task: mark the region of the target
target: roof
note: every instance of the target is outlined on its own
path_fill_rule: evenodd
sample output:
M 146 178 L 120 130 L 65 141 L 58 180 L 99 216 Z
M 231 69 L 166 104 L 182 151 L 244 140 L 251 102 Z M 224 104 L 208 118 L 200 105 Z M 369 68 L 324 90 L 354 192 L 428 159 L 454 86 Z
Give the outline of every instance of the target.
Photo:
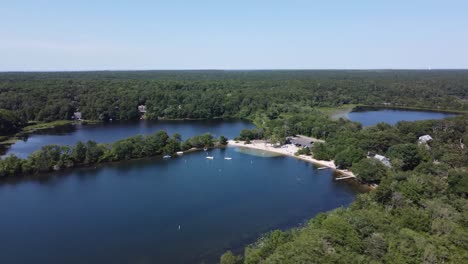
M 419 141 L 424 142 L 425 142 L 429 141 L 433 139 L 430 135 L 424 135 L 419 137 Z
M 139 112 L 143 112 L 142 113 L 146 112 L 146 106 L 144 105 L 139 105 L 138 108 Z
M 74 112 L 74 113 L 73 117 L 79 119 L 83 118 L 82 117 L 82 113 L 80 112 Z
M 294 137 L 288 137 L 287 139 L 293 144 L 300 144 L 302 146 L 307 147 L 311 147 L 313 143 L 313 139 L 308 137 L 302 136 L 298 136 Z
M 371 157 L 378 160 L 383 164 L 388 167 L 391 167 L 390 159 L 382 155 L 376 154 L 375 155 Z

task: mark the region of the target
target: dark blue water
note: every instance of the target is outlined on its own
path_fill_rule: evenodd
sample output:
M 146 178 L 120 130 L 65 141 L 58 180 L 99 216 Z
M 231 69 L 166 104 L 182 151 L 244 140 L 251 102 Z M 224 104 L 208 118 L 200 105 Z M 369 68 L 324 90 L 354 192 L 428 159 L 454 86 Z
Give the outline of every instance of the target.
M 401 110 L 389 109 L 379 109 L 381 110 L 362 111 L 352 112 L 348 113 L 347 118 L 353 121 L 362 123 L 363 126 L 371 126 L 383 122 L 388 124 L 393 125 L 400 121 L 415 121 L 420 120 L 441 119 L 457 115 L 455 114 L 438 112 L 422 111 Z
M 213 263 L 218 261 L 219 255 L 227 249 L 241 247 L 255 240 L 260 234 L 273 229 L 296 226 L 317 214 L 352 202 L 356 193 L 353 187 L 343 182 L 333 182 L 331 170 L 316 170 L 311 164 L 289 157 L 261 157 L 240 153 L 235 147 L 223 150 L 217 149 L 208 153 L 216 158 L 208 161 L 204 152 L 190 153 L 180 157 L 167 160 L 151 159 L 104 165 L 98 168 L 78 169 L 53 175 L 42 181 L 25 181 L 0 185 L 0 263 L 202 263 Z M 223 156 L 231 156 L 233 160 L 224 160 Z
M 240 131 L 245 128 L 254 128 L 253 124 L 241 121 L 209 120 L 185 121 L 148 121 L 143 120 L 136 122 L 115 122 L 106 124 L 90 125 L 77 125 L 64 128 L 48 130 L 41 134 L 35 134 L 31 135 L 24 141 L 19 141 L 12 145 L 7 151 L 7 155 L 14 154 L 25 159 L 29 154 L 43 146 L 51 144 L 68 145 L 73 145 L 80 141 L 86 141 L 91 140 L 102 143 L 108 143 L 139 134 L 150 134 L 160 130 L 164 130 L 171 134 L 176 133 L 180 133 L 184 139 L 197 135 L 209 132 L 217 137 L 223 135 L 231 139 L 239 135 Z

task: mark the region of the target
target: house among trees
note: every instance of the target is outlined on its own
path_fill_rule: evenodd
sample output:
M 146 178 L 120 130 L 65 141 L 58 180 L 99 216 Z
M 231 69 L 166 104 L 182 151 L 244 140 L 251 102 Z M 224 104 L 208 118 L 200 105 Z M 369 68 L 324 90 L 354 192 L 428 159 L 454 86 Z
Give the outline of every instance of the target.
M 306 147 L 311 148 L 313 144 L 313 139 L 308 137 L 297 135 L 299 136 L 294 137 L 290 137 L 286 138 L 286 144 L 293 144 L 298 147 Z
M 73 116 L 72 117 L 73 119 L 81 121 L 82 119 L 82 113 L 80 112 L 74 112 Z
M 429 142 L 430 140 L 431 142 L 433 138 L 429 135 L 422 135 L 424 136 L 420 136 L 418 140 L 418 143 L 421 144 L 425 144 Z
M 367 157 L 369 158 L 373 158 L 379 161 L 384 165 L 388 167 L 391 167 L 390 159 L 382 155 L 377 154 L 370 152 L 369 151 Z
M 138 111 L 141 113 L 146 113 L 146 106 L 144 105 L 139 105 L 138 107 Z

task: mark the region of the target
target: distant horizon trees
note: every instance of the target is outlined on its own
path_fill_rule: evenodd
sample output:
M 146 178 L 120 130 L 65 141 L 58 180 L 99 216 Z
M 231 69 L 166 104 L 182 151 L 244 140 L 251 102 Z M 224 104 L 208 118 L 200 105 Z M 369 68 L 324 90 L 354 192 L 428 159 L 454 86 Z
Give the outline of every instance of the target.
M 146 105 L 145 118 L 153 120 L 159 119 L 241 118 L 253 119 L 257 114 L 262 113 L 270 120 L 274 120 L 287 113 L 296 114 L 304 107 L 332 107 L 347 104 L 363 104 L 373 106 L 386 106 L 419 107 L 431 109 L 468 110 L 468 71 L 331 71 L 303 71 L 168 71 L 61 73 L 0 73 L 0 108 L 11 111 L 22 120 L 31 121 L 43 121 L 70 120 L 76 110 L 82 113 L 84 119 L 93 120 L 135 120 L 141 117 L 138 106 Z

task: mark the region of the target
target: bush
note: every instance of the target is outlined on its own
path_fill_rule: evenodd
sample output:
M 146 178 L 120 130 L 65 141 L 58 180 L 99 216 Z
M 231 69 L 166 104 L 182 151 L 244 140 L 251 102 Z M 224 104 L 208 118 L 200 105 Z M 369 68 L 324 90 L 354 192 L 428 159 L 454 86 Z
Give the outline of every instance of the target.
M 350 147 L 338 153 L 335 157 L 335 163 L 338 168 L 345 169 L 349 168 L 355 163 L 364 158 L 365 156 L 363 151 L 355 148 Z
M 356 176 L 361 180 L 365 182 L 374 183 L 379 183 L 381 179 L 387 176 L 388 172 L 387 167 L 377 160 L 372 158 L 365 158 L 354 164 L 351 169 Z

